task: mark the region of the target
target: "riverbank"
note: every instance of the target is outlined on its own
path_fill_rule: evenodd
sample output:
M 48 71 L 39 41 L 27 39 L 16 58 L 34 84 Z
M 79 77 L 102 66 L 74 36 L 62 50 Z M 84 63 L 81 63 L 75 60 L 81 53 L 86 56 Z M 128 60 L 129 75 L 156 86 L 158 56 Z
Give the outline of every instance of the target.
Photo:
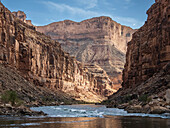
M 39 111 L 33 111 L 29 108 L 24 106 L 16 107 L 14 107 L 8 104 L 9 105 L 5 106 L 1 105 L 0 108 L 0 115 L 11 116 L 21 117 L 22 116 L 45 116 L 48 114 L 43 113 L 45 112 Z
M 72 127 L 75 128 L 79 128 L 81 125 L 81 128 L 107 128 L 125 128 L 123 127 L 130 128 L 169 128 L 170 115 L 166 114 L 155 114 L 133 113 L 126 113 L 128 112 L 122 109 L 112 108 L 106 108 L 106 106 L 102 105 L 89 105 L 85 104 L 83 105 L 69 105 L 51 106 L 33 107 L 32 106 L 31 111 L 40 111 L 39 114 L 35 113 L 28 116 L 24 116 L 20 115 L 16 116 L 4 116 L 0 115 L 0 127 L 25 127 L 29 128 L 36 127 L 40 127 L 47 128 L 51 127 L 64 128 L 68 128 Z M 47 116 L 42 114 L 42 112 L 49 114 Z
M 123 88 L 119 90 L 119 91 L 108 98 L 109 99 L 101 103 L 109 107 L 125 109 L 127 111 L 131 113 L 146 113 L 155 114 L 170 113 L 170 63 L 169 63 L 163 67 L 159 72 L 154 74 L 152 77 L 141 84 L 132 88 Z
M 84 103 L 80 101 L 77 101 L 74 99 L 69 95 L 64 93 L 64 92 L 57 90 L 53 90 L 53 91 L 46 87 L 40 86 L 36 86 L 27 80 L 26 78 L 22 77 L 21 73 L 16 70 L 12 67 L 8 67 L 10 66 L 5 64 L 0 64 L 0 115 L 8 115 L 15 116 L 36 115 L 45 115 L 42 113 L 34 112 L 29 109 L 30 107 L 47 106 L 54 106 L 62 104 L 73 104 Z M 11 105 L 11 100 L 12 100 L 14 105 Z

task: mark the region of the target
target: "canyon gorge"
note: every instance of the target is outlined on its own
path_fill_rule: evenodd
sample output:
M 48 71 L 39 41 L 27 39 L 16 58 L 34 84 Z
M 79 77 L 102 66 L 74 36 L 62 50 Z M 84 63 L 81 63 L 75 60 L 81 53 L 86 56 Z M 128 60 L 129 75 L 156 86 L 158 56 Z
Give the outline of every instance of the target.
M 125 61 L 125 54 L 127 47 L 127 43 L 131 38 L 134 30 L 129 27 L 123 26 L 117 23 L 108 17 L 98 17 L 86 20 L 79 23 L 67 20 L 50 24 L 46 26 L 34 26 L 31 22 L 31 20 L 26 20 L 26 14 L 21 11 L 11 13 L 9 10 L 4 7 L 6 9 L 2 9 L 3 14 L 1 20 L 2 29 L 1 31 L 3 40 L 1 54 L 1 63 L 8 63 L 8 65 L 12 66 L 19 70 L 27 80 L 38 86 L 47 87 L 53 90 L 60 90 L 68 94 L 71 94 L 72 97 L 78 100 L 88 101 L 93 102 L 105 100 L 110 95 L 116 92 L 121 86 L 122 72 Z
M 66 20 L 49 24 L 44 26 L 34 26 L 31 21 L 26 19 L 26 15 L 23 11 L 11 12 L 0 2 L 0 95 L 6 90 L 15 90 L 21 98 L 28 105 L 57 105 L 60 103 L 76 103 L 76 100 L 80 101 L 100 103 L 101 102 L 109 107 L 114 107 L 124 109 L 130 112 L 141 113 L 150 113 L 155 114 L 170 113 L 170 23 L 170 6 L 168 0 L 155 0 L 155 3 L 148 9 L 147 13 L 148 17 L 146 22 L 140 29 L 136 30 L 118 23 L 114 21 L 109 17 L 104 16 L 96 17 L 79 22 L 75 22 L 70 20 Z M 45 104 L 44 101 L 52 101 L 48 104 Z
M 65 93 L 70 95 L 73 98 L 77 100 L 81 100 L 89 102 L 97 102 L 101 101 L 105 99 L 116 91 L 114 88 L 114 84 L 103 69 L 98 66 L 94 64 L 84 64 L 76 60 L 76 58 L 63 51 L 59 42 L 53 40 L 48 36 L 36 31 L 30 20 L 25 20 L 26 16 L 22 11 L 12 13 L 6 8 L 1 4 L 0 27 L 1 38 L 0 42 L 0 64 L 8 66 L 15 70 L 19 71 L 20 75 L 24 77 L 28 81 L 34 85 L 39 87 L 46 88 L 56 91 L 58 90 Z M 2 83 L 8 82 L 3 79 Z

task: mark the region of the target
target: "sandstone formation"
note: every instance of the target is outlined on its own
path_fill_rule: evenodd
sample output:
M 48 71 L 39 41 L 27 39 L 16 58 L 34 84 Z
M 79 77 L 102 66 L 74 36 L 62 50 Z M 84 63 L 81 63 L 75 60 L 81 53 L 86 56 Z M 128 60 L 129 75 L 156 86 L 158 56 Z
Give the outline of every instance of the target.
M 153 74 L 157 72 L 170 61 L 170 34 L 169 13 L 169 6 L 168 1 L 162 0 L 157 2 L 147 11 L 148 17 L 147 21 L 146 21 L 144 26 L 142 26 L 135 34 L 134 32 L 133 39 L 128 44 L 128 48 L 126 57 L 126 61 L 123 78 L 123 86 L 126 88 L 130 87 L 134 87 L 139 84 L 153 76 Z
M 24 78 L 20 72 L 15 69 L 14 69 L 8 65 L 0 64 L 0 97 L 5 91 L 10 90 L 15 91 L 17 94 L 19 99 L 21 99 L 26 106 L 33 106 L 52 105 L 57 105 L 61 103 L 62 102 L 70 104 L 72 103 L 76 103 L 75 100 L 70 97 L 71 96 L 57 90 L 55 91 L 53 91 L 48 88 L 44 88 L 39 86 L 35 86 L 35 85 Z M 0 98 L 0 109 L 3 109 L 3 106 Z
M 123 80 L 122 89 L 109 98 L 110 103 L 109 104 L 116 107 L 125 108 L 130 112 L 136 112 L 155 113 L 162 114 L 160 113 L 170 112 L 169 94 L 168 94 L 170 86 L 170 15 L 169 11 L 170 9 L 170 5 L 167 0 L 157 0 L 151 7 L 147 12 L 148 18 L 144 25 L 138 31 L 133 34 L 132 40 L 128 43 L 128 47 L 127 51 L 125 68 L 123 72 Z
M 22 11 L 18 11 L 16 12 L 12 12 L 12 14 L 16 17 L 17 17 L 24 22 L 30 25 L 31 26 L 33 26 L 32 22 L 30 21 L 32 20 L 26 20 L 26 18 L 27 18 L 25 13 Z
M 94 41 L 90 43 L 104 44 L 107 45 L 113 45 L 119 50 L 124 53 L 126 53 L 127 43 L 127 42 L 131 40 L 132 35 L 134 31 L 132 28 L 125 26 L 119 24 L 114 21 L 109 17 L 102 16 L 100 17 L 96 17 L 91 19 L 85 20 L 81 22 L 76 22 L 69 20 L 62 21 L 60 22 L 55 22 L 45 26 L 39 26 L 38 25 L 37 30 L 51 36 L 53 38 L 52 39 L 61 41 L 61 43 L 66 43 L 71 45 L 72 43 L 75 45 L 82 45 L 80 41 L 88 41 L 86 42 L 92 41 Z
M 21 20 L 17 18 L 6 8 L 0 3 L 0 63 L 6 64 L 11 66 L 18 70 L 25 78 L 31 82 L 36 86 L 47 87 L 53 90 L 59 90 L 63 92 L 68 93 L 78 100 L 90 101 L 93 102 L 100 101 L 104 99 L 115 91 L 112 87 L 112 83 L 109 78 L 105 77 L 106 76 L 99 77 L 89 72 L 87 68 L 81 63 L 77 61 L 74 57 L 70 57 L 68 53 L 64 52 L 61 48 L 60 44 L 49 37 L 39 32 L 35 31 L 34 26 L 31 26 Z
M 121 25 L 112 20 L 111 18 L 102 16 L 103 17 L 98 17 L 82 21 L 83 22 L 76 22 L 68 20 L 57 22 L 44 26 L 39 26 L 35 28 L 40 32 L 44 33 L 49 36 L 51 36 L 53 40 L 56 40 L 61 43 L 61 47 L 66 51 L 70 53 L 70 55 L 75 56 L 78 61 L 90 64 L 94 64 L 99 66 L 106 71 L 107 75 L 113 80 L 115 86 L 120 87 L 121 81 L 121 73 L 123 69 L 125 61 L 125 54 L 127 46 L 127 41 L 128 43 L 131 39 L 132 35 L 135 30 L 132 29 L 132 28 Z

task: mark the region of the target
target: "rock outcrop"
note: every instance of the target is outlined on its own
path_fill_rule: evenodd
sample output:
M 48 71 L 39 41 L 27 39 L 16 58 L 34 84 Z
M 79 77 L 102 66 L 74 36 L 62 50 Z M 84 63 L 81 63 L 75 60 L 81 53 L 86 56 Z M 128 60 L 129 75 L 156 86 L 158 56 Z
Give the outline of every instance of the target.
M 22 75 L 36 86 L 48 87 L 52 90 L 59 90 L 71 94 L 75 98 L 79 100 L 89 101 L 93 102 L 100 101 L 104 99 L 116 90 L 106 87 L 112 86 L 112 83 L 109 78 L 96 76 L 92 73 L 89 72 L 87 68 L 85 68 L 83 64 L 77 61 L 74 57 L 70 57 L 68 53 L 64 52 L 61 48 L 60 44 L 49 37 L 39 32 L 35 31 L 34 26 L 31 26 L 17 18 L 6 8 L 0 3 L 0 63 L 6 64 L 12 66 L 22 73 Z
M 121 73 L 123 69 L 125 61 L 125 54 L 127 46 L 127 42 L 131 41 L 132 34 L 137 30 L 133 30 L 132 28 L 121 25 L 112 20 L 111 18 L 102 16 L 103 17 L 98 17 L 82 21 L 83 22 L 76 22 L 68 20 L 57 22 L 44 26 L 40 26 L 36 27 L 37 31 L 44 33 L 47 35 L 51 36 L 53 40 L 56 40 L 61 43 L 61 47 L 66 51 L 67 51 L 71 54 L 69 55 L 75 56 L 78 61 L 85 63 L 98 65 L 99 66 L 106 71 L 107 75 L 113 80 L 115 86 L 120 87 L 121 81 Z
M 16 17 L 17 17 L 24 22 L 31 26 L 33 26 L 32 22 L 30 21 L 32 20 L 26 20 L 27 16 L 26 15 L 23 11 L 18 11 L 16 12 L 12 12 L 12 14 Z
M 151 7 L 147 12 L 148 18 L 144 25 L 138 31 L 133 34 L 133 38 L 128 44 L 128 48 L 126 57 L 126 61 L 125 68 L 123 72 L 123 80 L 122 89 L 117 92 L 117 93 L 110 97 L 109 101 L 111 106 L 116 106 L 122 108 L 126 108 L 130 112 L 158 113 L 158 114 L 166 112 L 170 112 L 169 96 L 168 92 L 170 87 L 170 12 L 169 14 L 170 9 L 170 5 L 168 0 L 157 0 Z

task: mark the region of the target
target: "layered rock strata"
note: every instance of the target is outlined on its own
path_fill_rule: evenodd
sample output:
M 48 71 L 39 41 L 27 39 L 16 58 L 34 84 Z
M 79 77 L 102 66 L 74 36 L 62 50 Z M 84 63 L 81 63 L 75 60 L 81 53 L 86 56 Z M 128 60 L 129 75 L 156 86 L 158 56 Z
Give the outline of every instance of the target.
M 71 43 L 79 45 L 83 45 L 78 41 L 82 40 L 86 41 L 90 40 L 94 42 L 92 43 L 104 44 L 108 44 L 113 45 L 119 50 L 124 53 L 126 53 L 127 44 L 131 39 L 132 35 L 135 30 L 129 27 L 121 25 L 122 24 L 117 23 L 114 21 L 109 17 L 101 16 L 102 17 L 97 17 L 90 19 L 85 20 L 81 22 L 76 22 L 69 20 L 67 20 L 59 22 L 55 22 L 45 26 L 39 26 L 38 25 L 37 30 L 51 36 L 53 38 L 52 39 L 61 41 L 64 40 L 68 41 L 68 42 L 63 42 L 69 44 L 69 42 L 70 41 L 71 41 L 70 44 L 71 46 Z
M 112 79 L 115 85 L 115 86 L 120 87 L 121 81 L 121 73 L 123 69 L 125 61 L 125 54 L 127 46 L 127 42 L 129 42 L 135 30 L 129 27 L 121 25 L 112 20 L 111 18 L 102 16 L 103 17 L 98 17 L 82 21 L 83 22 L 76 22 L 68 20 L 57 22 L 44 26 L 39 26 L 35 28 L 40 32 L 44 33 L 47 35 L 51 36 L 53 40 L 56 40 L 61 43 L 61 47 L 66 51 L 67 51 L 71 54 L 69 55 L 75 56 L 78 61 L 90 64 L 94 64 L 99 66 L 106 71 L 107 75 Z
M 169 11 L 170 7 L 167 0 L 160 0 L 153 4 L 151 8 L 147 11 L 148 17 L 147 21 L 145 23 L 137 32 L 133 34 L 133 38 L 132 39 L 128 44 L 128 48 L 126 57 L 126 61 L 125 68 L 123 74 L 123 87 L 126 88 L 130 87 L 134 87 L 149 79 L 149 78 L 153 76 L 153 74 L 157 72 L 170 61 L 170 19 L 169 15 L 170 15 Z
M 35 85 L 49 88 L 53 90 L 60 90 L 64 92 L 69 93 L 77 99 L 86 101 L 90 101 L 94 102 L 99 101 L 105 99 L 107 95 L 112 93 L 115 91 L 112 89 L 107 89 L 108 86 L 112 86 L 112 83 L 109 78 L 103 77 L 96 77 L 93 73 L 89 73 L 88 69 L 84 67 L 82 63 L 78 62 L 74 57 L 70 57 L 68 53 L 64 52 L 61 48 L 60 44 L 49 37 L 43 34 L 36 31 L 34 27 L 27 24 L 17 18 L 6 8 L 1 4 L 0 5 L 0 63 L 4 63 L 12 66 L 22 73 L 22 75 L 30 81 Z M 103 78 L 106 82 L 103 82 Z
M 123 72 L 123 80 L 122 89 L 120 90 L 109 98 L 109 101 L 104 102 L 113 107 L 125 108 L 130 112 L 136 112 L 155 113 L 159 114 L 166 113 L 170 113 L 169 93 L 170 83 L 170 5 L 168 0 L 157 0 L 151 7 L 147 12 L 148 18 L 144 25 L 138 31 L 134 33 L 131 42 L 128 43 L 128 48 L 126 57 L 126 61 L 125 68 Z
M 24 78 L 20 72 L 13 68 L 8 65 L 0 64 L 0 95 L 2 95 L 5 91 L 10 90 L 15 91 L 18 96 L 19 99 L 23 101 L 23 103 L 27 106 L 33 106 L 52 105 L 57 105 L 61 103 L 62 102 L 71 104 L 72 103 L 77 103 L 70 97 L 71 96 L 59 91 L 53 91 L 48 88 L 44 88 L 39 86 L 36 86 Z M 3 101 L 2 103 L 0 98 L 0 107 L 1 109 L 3 105 L 4 107 Z

